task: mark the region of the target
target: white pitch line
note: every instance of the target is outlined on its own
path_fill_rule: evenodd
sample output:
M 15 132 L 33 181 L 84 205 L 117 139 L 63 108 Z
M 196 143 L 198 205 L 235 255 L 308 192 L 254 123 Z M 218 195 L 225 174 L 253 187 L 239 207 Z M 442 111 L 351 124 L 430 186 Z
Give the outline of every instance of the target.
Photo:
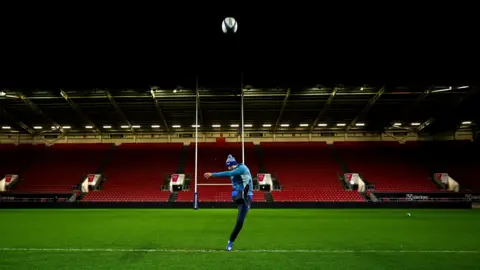
M 162 253 L 212 253 L 227 252 L 223 250 L 207 249 L 120 249 L 98 248 L 0 248 L 0 251 L 5 252 L 12 251 L 10 252 L 20 251 L 43 252 L 117 252 L 139 252 Z M 234 250 L 229 252 L 254 253 L 468 253 L 479 254 L 480 250 L 323 250 L 295 249 L 291 250 L 259 249 L 254 249 L 250 250 L 244 249 L 246 250 Z

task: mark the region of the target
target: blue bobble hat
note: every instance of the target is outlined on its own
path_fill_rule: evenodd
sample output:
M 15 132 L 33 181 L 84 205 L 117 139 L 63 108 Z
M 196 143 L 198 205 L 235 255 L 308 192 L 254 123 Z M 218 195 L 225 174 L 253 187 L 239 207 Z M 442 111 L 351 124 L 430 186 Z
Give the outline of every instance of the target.
M 228 155 L 226 162 L 226 167 L 238 165 L 238 164 L 235 158 L 230 154 L 231 155 Z

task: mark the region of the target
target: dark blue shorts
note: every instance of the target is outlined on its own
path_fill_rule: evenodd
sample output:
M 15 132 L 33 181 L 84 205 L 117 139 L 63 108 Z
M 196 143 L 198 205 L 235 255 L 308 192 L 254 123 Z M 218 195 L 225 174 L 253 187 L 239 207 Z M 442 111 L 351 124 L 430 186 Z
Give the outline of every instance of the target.
M 241 204 L 245 203 L 249 205 L 252 201 L 253 197 L 252 195 L 245 195 L 249 192 L 247 191 L 232 191 L 232 201 L 236 203 L 237 204 Z

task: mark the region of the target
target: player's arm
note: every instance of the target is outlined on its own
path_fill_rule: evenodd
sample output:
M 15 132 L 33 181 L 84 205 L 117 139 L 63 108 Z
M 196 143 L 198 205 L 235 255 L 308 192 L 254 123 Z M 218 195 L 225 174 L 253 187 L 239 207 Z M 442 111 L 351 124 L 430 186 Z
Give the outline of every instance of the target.
M 209 176 L 217 178 L 228 177 L 230 177 L 240 175 L 246 171 L 247 170 L 243 167 L 238 167 L 231 171 L 227 171 L 211 173 L 208 173 L 205 175 L 210 174 Z

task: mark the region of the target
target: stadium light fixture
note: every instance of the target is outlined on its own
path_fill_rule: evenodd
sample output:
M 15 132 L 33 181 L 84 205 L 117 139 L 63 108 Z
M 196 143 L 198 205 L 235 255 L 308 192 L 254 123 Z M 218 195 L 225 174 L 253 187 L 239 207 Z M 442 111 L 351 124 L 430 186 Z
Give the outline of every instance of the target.
M 38 130 L 43 128 L 40 126 L 34 126 L 33 128 Z
M 320 127 L 325 127 L 328 125 L 325 123 L 321 123 L 317 125 Z
M 263 127 L 271 127 L 271 124 L 263 124 Z
M 469 86 L 459 86 L 461 87 L 457 87 L 457 89 L 462 89 L 469 88 Z
M 281 127 L 289 127 L 289 124 L 281 124 Z
M 300 124 L 300 127 L 308 127 L 310 125 L 306 124 Z
M 413 126 L 420 126 L 421 124 L 422 123 L 414 122 L 410 124 Z
M 237 128 L 240 126 L 237 124 L 232 124 L 231 127 L 233 128 Z
M 11 129 L 11 127 L 9 126 L 2 126 L 2 129 Z
M 219 128 L 222 126 L 218 124 L 215 124 L 211 126 L 214 128 Z
M 469 125 L 473 123 L 470 121 L 464 121 L 463 120 L 462 125 Z
M 122 125 L 121 128 L 128 129 L 130 127 L 127 125 Z
M 245 124 L 244 127 L 252 127 L 254 125 L 250 124 Z
M 132 125 L 132 128 L 140 128 L 140 125 Z
M 337 125 L 336 126 L 342 127 L 347 125 L 344 123 L 337 123 Z
M 178 125 L 174 125 L 171 127 L 176 128 L 180 128 L 182 126 Z
M 53 130 L 58 129 L 56 126 L 51 126 L 52 131 Z
M 94 127 L 90 125 L 88 125 L 84 127 L 87 129 L 92 129 Z
M 103 128 L 108 129 L 112 128 L 111 127 L 110 125 L 104 125 Z
M 401 126 L 403 124 L 401 123 L 394 123 L 393 126 Z
M 365 126 L 365 123 L 357 123 L 354 125 L 359 126 Z
M 160 125 L 153 125 L 150 127 L 155 128 L 160 128 Z
M 200 128 L 200 125 L 192 125 L 192 128 Z
M 430 91 L 433 93 L 444 92 L 453 90 L 452 89 L 451 85 L 450 87 L 442 89 L 438 89 Z
M 63 129 L 71 129 L 71 126 L 63 126 Z

